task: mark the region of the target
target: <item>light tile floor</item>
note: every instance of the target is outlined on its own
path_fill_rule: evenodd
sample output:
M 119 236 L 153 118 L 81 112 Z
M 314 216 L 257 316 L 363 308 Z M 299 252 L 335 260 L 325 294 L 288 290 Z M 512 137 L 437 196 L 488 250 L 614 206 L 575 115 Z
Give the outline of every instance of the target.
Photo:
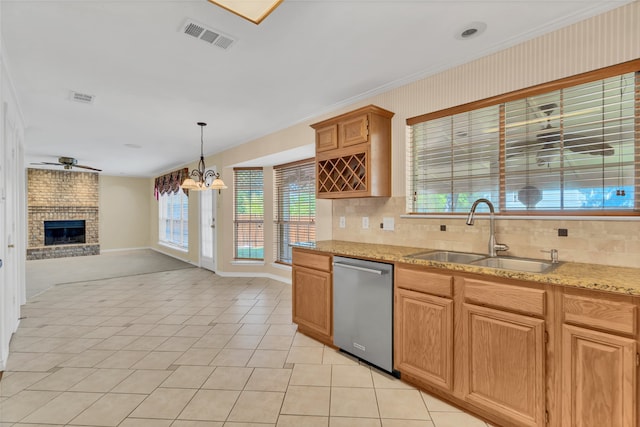
M 273 280 L 252 278 L 222 278 L 206 270 L 188 269 L 55 286 L 33 298 L 23 307 L 20 328 L 11 341 L 8 366 L 0 385 L 0 427 L 17 426 L 222 427 L 483 427 L 487 424 L 401 382 L 298 333 L 291 321 L 291 286 Z

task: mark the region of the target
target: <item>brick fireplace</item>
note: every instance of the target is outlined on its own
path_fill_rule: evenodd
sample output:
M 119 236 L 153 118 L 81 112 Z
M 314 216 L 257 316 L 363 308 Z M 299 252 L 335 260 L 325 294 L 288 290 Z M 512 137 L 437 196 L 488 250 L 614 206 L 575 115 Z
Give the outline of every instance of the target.
M 62 170 L 52 170 L 28 169 L 28 236 L 27 259 L 31 260 L 90 255 L 100 254 L 99 235 L 99 177 L 97 173 L 77 172 Z M 49 224 L 62 221 L 71 221 L 77 224 L 81 222 L 84 228 L 84 243 L 78 243 L 78 239 L 64 238 L 58 239 L 54 242 L 50 239 L 45 239 L 45 223 Z

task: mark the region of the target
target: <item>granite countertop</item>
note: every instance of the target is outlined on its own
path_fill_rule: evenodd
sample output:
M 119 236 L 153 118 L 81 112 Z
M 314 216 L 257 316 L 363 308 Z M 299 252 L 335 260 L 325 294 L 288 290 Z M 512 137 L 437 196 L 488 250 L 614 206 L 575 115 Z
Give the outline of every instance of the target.
M 416 259 L 407 256 L 419 252 L 425 252 L 432 249 L 389 245 L 351 242 L 347 241 L 328 240 L 309 243 L 297 243 L 294 247 L 305 248 L 341 256 L 349 256 L 380 261 L 396 262 L 440 268 L 456 271 L 481 274 L 548 284 L 606 291 L 626 295 L 640 296 L 640 269 L 591 264 L 564 262 L 549 272 L 545 273 L 532 273 L 506 270 L 469 265 Z

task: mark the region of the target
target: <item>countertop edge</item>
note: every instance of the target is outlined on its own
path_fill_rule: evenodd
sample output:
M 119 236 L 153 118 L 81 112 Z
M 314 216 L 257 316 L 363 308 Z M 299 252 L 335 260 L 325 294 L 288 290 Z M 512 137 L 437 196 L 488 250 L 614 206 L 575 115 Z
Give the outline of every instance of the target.
M 408 255 L 420 252 L 436 251 L 437 249 L 353 242 L 336 240 L 328 240 L 309 243 L 292 244 L 294 248 L 306 249 L 340 256 L 364 258 L 376 261 L 407 264 L 496 277 L 527 281 L 536 283 L 602 291 L 629 296 L 640 297 L 640 269 L 634 268 L 568 262 L 564 262 L 550 272 L 546 273 L 531 273 L 461 264 L 417 259 L 408 257 Z

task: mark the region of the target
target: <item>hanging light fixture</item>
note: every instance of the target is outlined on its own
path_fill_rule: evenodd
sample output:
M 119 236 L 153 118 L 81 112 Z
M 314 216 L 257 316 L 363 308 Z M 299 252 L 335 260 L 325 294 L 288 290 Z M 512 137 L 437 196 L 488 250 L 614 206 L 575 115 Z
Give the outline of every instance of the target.
M 203 129 L 206 124 L 207 123 L 201 122 L 196 123 L 201 129 L 201 154 L 197 169 L 192 170 L 188 177 L 183 181 L 181 186 L 183 189 L 200 191 L 201 190 L 205 190 L 218 189 L 216 190 L 226 189 L 227 187 L 220 177 L 220 174 L 212 170 L 206 170 L 203 153 Z

